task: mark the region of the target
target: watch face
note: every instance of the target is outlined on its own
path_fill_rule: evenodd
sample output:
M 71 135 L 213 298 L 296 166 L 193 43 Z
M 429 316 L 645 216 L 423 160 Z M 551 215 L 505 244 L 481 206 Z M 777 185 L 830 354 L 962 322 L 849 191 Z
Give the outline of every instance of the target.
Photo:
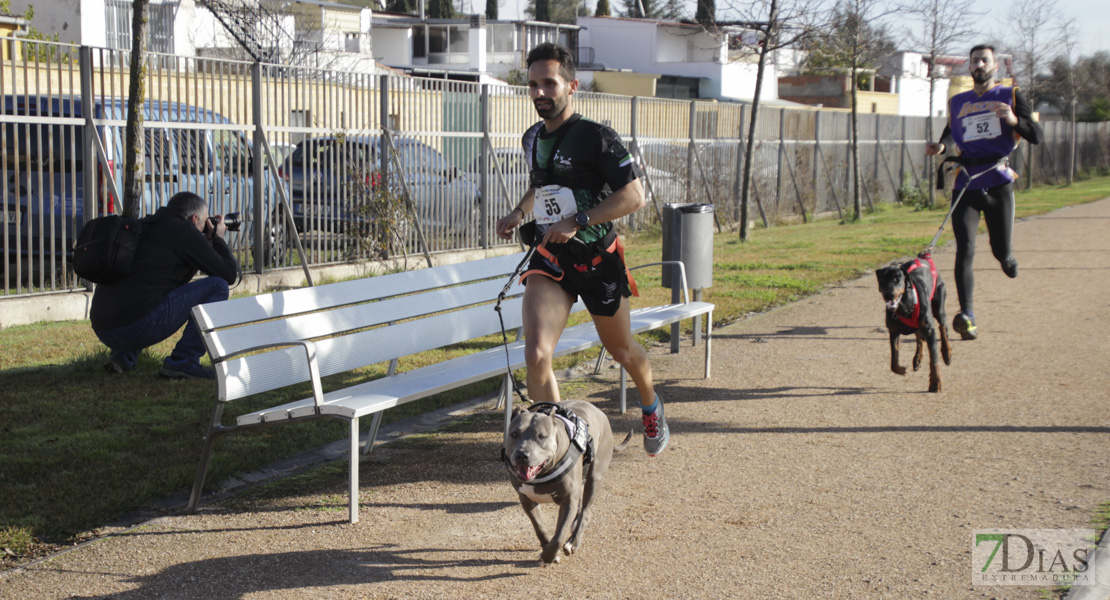
M 576 222 L 580 227 L 584 227 L 588 225 L 589 221 L 588 215 L 584 212 L 581 212 L 576 215 Z

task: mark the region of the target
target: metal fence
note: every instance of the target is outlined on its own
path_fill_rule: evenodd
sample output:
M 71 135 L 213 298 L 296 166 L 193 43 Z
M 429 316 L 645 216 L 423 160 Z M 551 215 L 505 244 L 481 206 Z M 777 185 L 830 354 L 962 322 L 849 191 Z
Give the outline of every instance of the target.
M 496 219 L 509 211 L 527 187 L 527 168 L 518 138 L 537 119 L 526 88 L 151 53 L 146 55 L 144 215 L 157 209 L 176 191 L 187 189 L 209 198 L 212 214 L 241 212 L 246 224 L 228 239 L 245 269 L 253 272 L 507 245 L 493 234 Z M 107 211 L 119 211 L 128 72 L 129 52 L 2 38 L 0 137 L 4 216 L 4 294 L 64 292 L 82 286 L 71 270 L 67 253 L 84 221 Z M 618 131 L 641 163 L 649 208 L 624 220 L 624 228 L 647 228 L 658 220 L 663 204 L 677 202 L 713 203 L 720 229 L 734 226 L 740 215 L 740 177 L 752 107 L 740 104 L 628 97 L 580 91 L 576 96 L 577 111 Z M 842 211 L 851 206 L 850 115 L 843 110 L 761 108 L 753 153 L 752 216 L 773 224 L 783 217 Z M 938 134 L 945 121 L 936 118 L 931 136 L 924 118 L 865 114 L 858 121 L 864 206 L 898 200 L 900 187 L 925 188 L 934 160 L 924 157 L 924 143 Z M 1032 152 L 1034 180 L 1058 181 L 1064 176 L 1070 128 L 1046 122 L 1046 140 Z M 1107 169 L 1108 123 L 1079 125 L 1079 169 Z M 1027 158 L 1023 153 L 1014 162 L 1022 172 Z

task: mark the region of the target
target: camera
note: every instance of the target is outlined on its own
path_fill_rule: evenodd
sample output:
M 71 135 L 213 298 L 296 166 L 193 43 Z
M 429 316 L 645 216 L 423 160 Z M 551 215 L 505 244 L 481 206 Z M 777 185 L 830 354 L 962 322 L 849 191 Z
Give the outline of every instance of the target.
M 236 232 L 239 231 L 241 223 L 240 213 L 235 212 L 224 215 L 224 223 L 228 231 Z M 211 216 L 209 219 L 214 228 L 218 222 L 218 217 Z

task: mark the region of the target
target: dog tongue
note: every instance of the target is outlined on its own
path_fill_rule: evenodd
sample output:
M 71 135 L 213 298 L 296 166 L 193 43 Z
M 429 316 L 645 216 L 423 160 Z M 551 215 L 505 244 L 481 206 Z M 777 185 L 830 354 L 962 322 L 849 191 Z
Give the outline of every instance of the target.
M 535 466 L 530 466 L 522 465 L 517 467 L 518 476 L 521 480 L 528 481 L 534 479 L 542 468 L 543 464 Z
M 888 302 L 887 302 L 886 306 L 890 309 L 894 309 L 897 308 L 899 302 L 896 298 L 896 300 L 892 300 Z

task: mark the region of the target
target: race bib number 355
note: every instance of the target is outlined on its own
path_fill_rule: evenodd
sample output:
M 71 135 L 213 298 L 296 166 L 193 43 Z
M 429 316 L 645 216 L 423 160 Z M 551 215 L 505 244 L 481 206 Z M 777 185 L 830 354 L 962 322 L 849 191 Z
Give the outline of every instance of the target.
M 963 118 L 964 132 L 963 139 L 966 141 L 972 141 L 980 139 L 991 139 L 1001 136 L 1001 124 L 999 119 L 993 112 L 989 112 L 968 116 Z
M 556 185 L 548 185 L 536 189 L 533 213 L 535 220 L 538 224 L 550 224 L 577 214 L 577 206 L 572 189 Z

